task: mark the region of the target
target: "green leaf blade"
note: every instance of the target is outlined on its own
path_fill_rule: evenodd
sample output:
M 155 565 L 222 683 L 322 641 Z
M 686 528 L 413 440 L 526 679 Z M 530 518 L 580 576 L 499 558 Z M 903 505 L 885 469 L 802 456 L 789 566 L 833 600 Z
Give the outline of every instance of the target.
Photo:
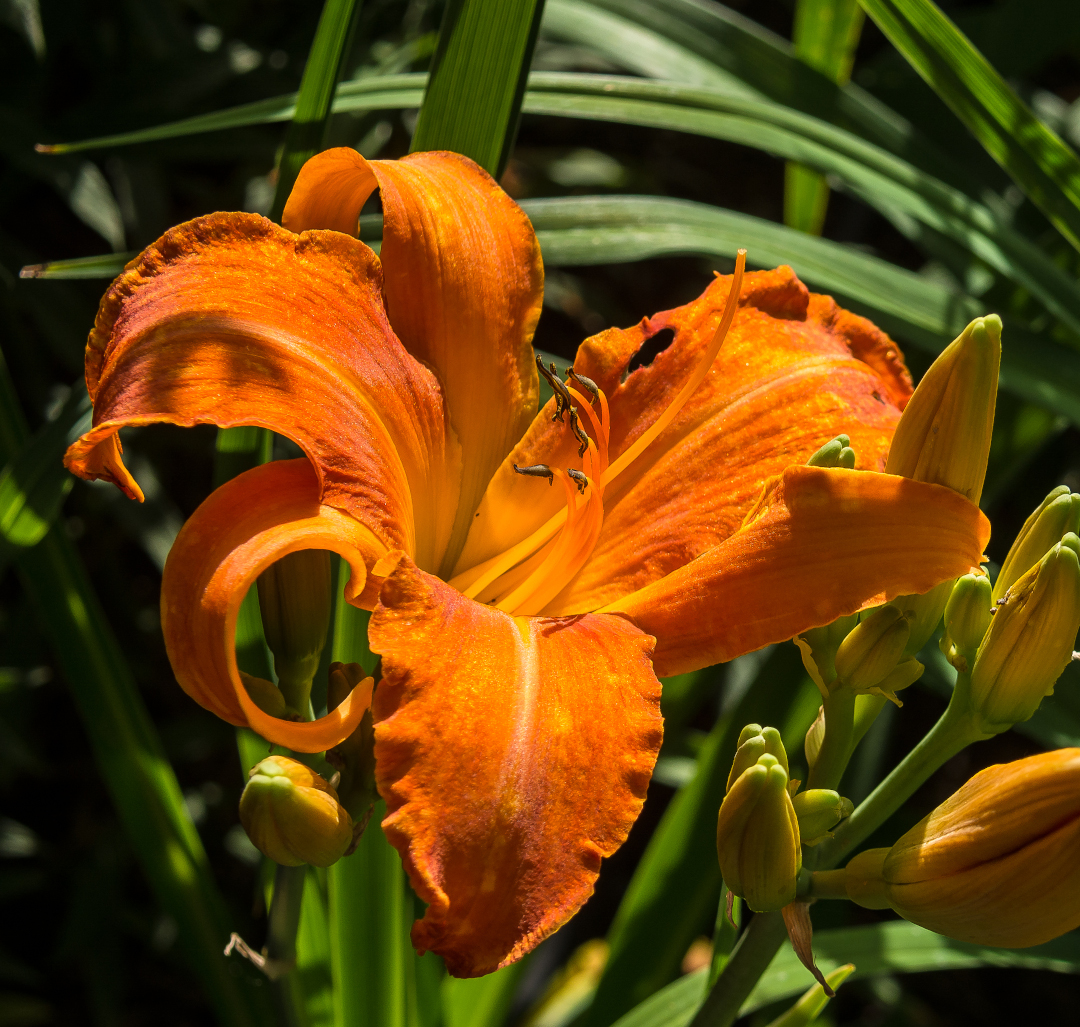
M 529 68 L 543 10 L 543 0 L 450 0 L 446 9 L 427 89 L 412 141 L 412 150 L 450 150 L 468 155 L 495 177 L 501 175 L 515 136 Z
M 951 108 L 993 158 L 1007 172 L 1075 248 L 1080 249 L 1080 158 L 1050 129 L 1040 122 L 983 56 L 931 0 L 859 0 L 864 9 L 919 74 Z

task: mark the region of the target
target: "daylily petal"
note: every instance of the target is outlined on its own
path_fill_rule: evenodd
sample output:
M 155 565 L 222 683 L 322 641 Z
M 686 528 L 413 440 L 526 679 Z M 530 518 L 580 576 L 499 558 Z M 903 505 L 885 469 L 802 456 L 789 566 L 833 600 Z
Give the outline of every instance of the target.
M 606 489 L 604 526 L 592 556 L 574 582 L 544 610 L 556 614 L 598 608 L 666 574 L 718 544 L 738 528 L 767 478 L 806 458 L 841 431 L 850 435 L 861 468 L 883 469 L 892 433 L 912 386 L 896 346 L 868 321 L 840 309 L 831 298 L 810 294 L 788 267 L 745 275 L 738 313 L 709 375 L 659 438 Z M 609 330 L 583 343 L 574 368 L 594 380 L 608 395 L 611 412 L 611 460 L 627 449 L 663 412 L 691 374 L 723 314 L 731 277 L 722 277 L 690 304 L 655 316 L 628 330 Z M 482 505 L 457 570 L 478 563 L 526 536 L 558 508 L 558 498 L 512 472 L 512 464 L 579 462 L 567 428 L 541 415 L 496 475 Z M 666 329 L 674 332 L 673 342 L 647 367 L 638 368 L 622 382 L 627 364 L 646 340 Z
M 516 618 L 468 599 L 404 559 L 384 583 L 370 626 L 371 647 L 382 654 L 383 675 L 374 702 L 378 786 L 389 807 L 383 830 L 401 853 L 415 891 L 430 906 L 412 931 L 415 946 L 440 953 L 455 976 L 479 976 L 517 959 L 568 920 L 591 894 L 602 858 L 611 855 L 625 839 L 641 807 L 662 735 L 658 684 L 649 663 L 652 640 L 623 617 L 589 615 L 566 619 Z
M 249 726 L 269 741 L 302 752 L 319 752 L 337 744 L 355 730 L 371 697 L 358 687 L 337 709 L 310 724 L 270 717 L 252 702 L 241 682 L 235 658 L 235 633 L 239 605 L 261 571 L 288 553 L 308 549 L 334 550 L 348 561 L 353 572 L 346 594 L 350 602 L 358 602 L 366 580 L 366 564 L 374 563 L 385 550 L 370 531 L 347 514 L 319 502 L 319 482 L 309 462 L 303 459 L 265 464 L 226 482 L 201 504 L 177 536 L 164 570 L 161 601 L 162 625 L 170 661 L 180 684 L 196 701 L 229 723 Z
M 989 534 L 989 523 L 977 507 L 949 489 L 873 472 L 791 467 L 775 484 L 759 516 L 718 546 L 678 570 L 605 608 L 605 612 L 622 612 L 658 639 L 654 662 L 658 676 L 674 675 L 731 659 L 857 611 L 872 600 L 882 602 L 895 595 L 921 593 L 978 565 Z
M 416 153 L 397 161 L 366 161 L 353 149 L 328 149 L 304 164 L 284 213 L 283 223 L 292 230 L 326 227 L 355 234 L 359 211 L 378 181 L 384 214 L 382 257 L 385 268 L 385 299 L 391 323 L 408 351 L 434 369 L 445 389 L 451 422 L 461 443 L 463 455 L 460 502 L 444 573 L 453 565 L 490 477 L 527 427 L 536 409 L 537 381 L 530 343 L 541 308 L 543 273 L 538 245 L 527 217 L 484 170 L 464 156 L 447 152 Z
M 94 403 L 94 428 L 70 448 L 65 463 L 77 475 L 110 479 L 133 495 L 136 487 L 122 465 L 115 432 L 123 426 L 162 421 L 186 426 L 204 423 L 264 426 L 296 440 L 316 467 L 325 504 L 346 510 L 369 526 L 387 547 L 409 550 L 423 566 L 436 566 L 445 550 L 456 505 L 461 458 L 447 423 L 440 387 L 432 374 L 407 353 L 395 337 L 382 308 L 380 262 L 366 245 L 329 231 L 296 236 L 253 214 L 214 214 L 174 228 L 130 264 L 106 294 L 87 348 L 87 384 Z

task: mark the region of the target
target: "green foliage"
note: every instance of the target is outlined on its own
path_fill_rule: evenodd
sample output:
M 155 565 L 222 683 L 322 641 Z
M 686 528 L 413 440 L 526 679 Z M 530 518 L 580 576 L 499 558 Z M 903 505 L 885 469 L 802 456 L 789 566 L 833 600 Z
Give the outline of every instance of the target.
M 860 927 L 816 932 L 814 939 L 814 951 L 819 968 L 826 973 L 850 961 L 857 965 L 852 980 L 889 974 L 910 974 L 985 966 L 1047 970 L 1072 974 L 1080 974 L 1080 941 L 1073 934 L 1034 948 L 1012 950 L 986 947 L 951 940 L 904 921 L 893 921 Z M 706 972 L 701 970 L 678 979 L 618 1021 L 614 1027 L 688 1027 L 702 1001 Z M 802 993 L 813 979 L 787 946 L 777 954 L 740 1011 L 742 1016 Z
M 861 4 L 898 49 L 1005 170 L 1073 245 L 1080 250 L 1080 159 L 1051 129 L 1039 121 L 983 56 L 931 0 L 860 0 Z
M 286 134 L 282 158 L 278 166 L 278 177 L 270 217 L 279 221 L 289 194 L 302 165 L 314 154 L 325 148 L 332 102 L 344 59 L 350 47 L 361 0 L 326 0 L 306 64 L 292 119 Z
M 796 9 L 793 37 L 795 56 L 839 85 L 848 81 L 862 26 L 863 13 L 856 0 L 799 0 Z M 822 174 L 799 164 L 788 163 L 785 168 L 784 221 L 788 226 L 816 235 L 820 235 L 824 222 L 828 199 L 828 186 Z
M 428 84 L 412 142 L 412 150 L 451 150 L 466 154 L 496 177 L 502 174 L 516 135 L 523 93 L 543 7 L 543 0 L 448 0 Z

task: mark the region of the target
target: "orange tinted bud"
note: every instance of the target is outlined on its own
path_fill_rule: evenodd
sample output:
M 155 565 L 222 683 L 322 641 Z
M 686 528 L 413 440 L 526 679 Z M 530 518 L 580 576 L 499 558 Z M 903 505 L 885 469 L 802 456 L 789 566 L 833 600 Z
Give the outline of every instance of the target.
M 896 668 L 904 653 L 910 634 L 909 622 L 898 609 L 892 606 L 884 606 L 872 612 L 851 631 L 837 649 L 835 661 L 836 672 L 841 685 L 863 693 L 878 685 Z
M 946 486 L 977 504 L 982 494 L 993 424 L 999 374 L 1001 321 L 995 314 L 973 320 L 931 365 L 906 406 L 894 436 L 886 466 L 886 473 Z
M 882 854 L 883 850 L 871 850 L 856 857 L 847 866 L 848 897 L 870 908 L 882 908 L 882 902 L 913 923 L 961 941 L 1003 947 L 1026 947 L 1048 941 L 1080 925 L 1080 749 L 1070 748 L 984 769 Z
M 353 825 L 350 816 L 338 802 L 336 792 L 325 779 L 300 762 L 284 756 L 270 756 L 252 769 L 240 801 L 240 819 L 252 843 L 269 858 L 282 865 L 297 866 L 306 863 L 325 868 L 335 862 L 345 853 L 353 839 Z

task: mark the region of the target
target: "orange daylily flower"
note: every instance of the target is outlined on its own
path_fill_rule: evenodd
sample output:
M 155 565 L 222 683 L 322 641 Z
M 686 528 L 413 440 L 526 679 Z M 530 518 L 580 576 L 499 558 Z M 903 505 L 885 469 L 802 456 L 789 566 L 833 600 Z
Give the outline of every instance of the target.
M 369 700 L 360 694 L 312 724 L 277 720 L 252 703 L 238 677 L 233 642 L 238 604 L 259 573 L 288 552 L 310 548 L 336 550 L 352 567 L 346 600 L 373 612 L 368 633 L 384 674 L 375 694 L 377 782 L 389 810 L 382 825 L 428 909 L 412 933 L 417 948 L 438 951 L 456 976 L 482 975 L 518 958 L 569 919 L 591 893 L 602 860 L 622 844 L 641 807 L 662 736 L 657 676 L 714 664 L 831 621 L 883 596 L 922 592 L 978 563 L 989 529 L 976 507 L 948 489 L 879 473 L 911 384 L 900 354 L 883 332 L 804 287 L 789 268 L 719 278 L 691 304 L 586 340 L 559 395 L 536 414 L 538 379 L 530 340 L 540 312 L 543 273 L 537 242 L 527 217 L 479 167 L 454 153 L 427 153 L 370 164 L 350 149 L 327 150 L 304 166 L 279 227 L 254 214 L 217 213 L 174 228 L 131 263 L 106 294 L 87 348 L 87 382 L 95 405 L 93 429 L 70 448 L 66 464 L 79 476 L 111 480 L 135 498 L 140 490 L 122 463 L 118 429 L 151 422 L 264 426 L 297 441 L 308 459 L 267 463 L 218 488 L 179 534 L 166 568 L 161 599 L 166 643 L 180 685 L 210 711 L 297 751 L 320 751 L 350 734 Z M 841 431 L 851 436 L 862 470 L 804 467 L 810 454 Z M 355 237 L 359 210 L 377 187 L 385 210 L 381 259 Z M 675 337 L 650 365 L 625 373 L 642 343 L 669 328 Z

